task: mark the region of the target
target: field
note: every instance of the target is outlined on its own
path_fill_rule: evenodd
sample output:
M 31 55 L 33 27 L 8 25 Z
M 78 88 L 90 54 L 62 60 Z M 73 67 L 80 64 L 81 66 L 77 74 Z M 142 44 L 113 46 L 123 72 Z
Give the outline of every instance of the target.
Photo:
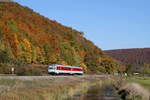
M 68 98 L 77 93 L 81 93 L 87 92 L 88 88 L 93 85 L 98 84 L 100 84 L 105 81 L 103 80 L 107 80 L 111 79 L 105 76 L 96 76 L 92 75 L 94 76 L 0 76 L 0 100 L 64 100 L 64 98 Z
M 105 85 L 104 84 L 112 82 L 110 83 L 114 84 L 119 79 L 118 77 L 103 75 L 84 75 L 82 76 L 0 76 L 0 100 L 63 100 L 67 98 L 69 98 L 76 94 L 78 94 L 87 93 L 88 89 L 93 86 L 98 85 L 103 87 Z M 148 77 L 143 77 L 145 78 L 139 77 L 129 77 L 125 83 L 126 84 L 121 87 L 120 86 L 118 91 L 120 91 L 124 89 L 128 91 L 130 91 L 130 95 L 126 96 L 132 98 L 136 98 L 136 100 L 148 100 L 149 92 L 145 90 L 150 90 L 150 78 Z M 121 79 L 122 79 L 125 81 L 122 77 Z M 118 83 L 121 84 L 121 82 Z M 133 100 L 135 99 L 130 99 Z

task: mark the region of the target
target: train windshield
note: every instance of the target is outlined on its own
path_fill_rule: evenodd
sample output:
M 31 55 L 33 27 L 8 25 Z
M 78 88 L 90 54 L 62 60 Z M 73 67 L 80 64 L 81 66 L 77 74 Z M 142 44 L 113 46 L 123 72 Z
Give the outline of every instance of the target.
M 48 69 L 55 69 L 55 65 L 53 64 L 51 65 L 49 65 Z
M 49 69 L 56 69 L 53 67 L 49 67 Z

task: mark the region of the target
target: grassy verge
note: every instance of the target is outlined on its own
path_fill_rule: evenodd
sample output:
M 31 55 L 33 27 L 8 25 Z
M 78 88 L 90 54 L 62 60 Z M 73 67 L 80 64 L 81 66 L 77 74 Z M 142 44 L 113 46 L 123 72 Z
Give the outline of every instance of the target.
M 129 77 L 128 80 L 128 82 L 133 83 L 137 83 L 144 87 L 145 88 L 150 90 L 150 77 Z

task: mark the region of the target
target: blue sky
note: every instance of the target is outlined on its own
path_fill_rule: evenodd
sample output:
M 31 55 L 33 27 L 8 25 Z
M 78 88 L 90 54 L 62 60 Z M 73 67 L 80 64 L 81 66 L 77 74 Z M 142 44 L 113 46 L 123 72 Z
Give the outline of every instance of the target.
M 13 0 L 23 5 L 33 9 L 35 11 L 48 18 L 56 21 L 80 31 L 84 31 L 86 38 L 92 41 L 98 46 L 104 50 L 112 49 L 131 48 L 139 48 L 150 47 L 150 0 Z

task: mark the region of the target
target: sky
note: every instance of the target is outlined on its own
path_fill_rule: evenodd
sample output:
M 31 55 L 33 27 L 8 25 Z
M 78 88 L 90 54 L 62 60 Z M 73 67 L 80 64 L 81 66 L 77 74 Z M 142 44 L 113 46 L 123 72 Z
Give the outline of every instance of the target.
M 104 50 L 116 49 L 133 48 L 145 48 L 150 47 L 150 0 L 13 0 L 21 4 L 30 8 L 44 16 L 49 18 L 50 19 L 55 20 L 60 23 L 67 26 L 72 27 L 72 28 L 85 33 L 85 37 L 93 42 L 99 47 Z

